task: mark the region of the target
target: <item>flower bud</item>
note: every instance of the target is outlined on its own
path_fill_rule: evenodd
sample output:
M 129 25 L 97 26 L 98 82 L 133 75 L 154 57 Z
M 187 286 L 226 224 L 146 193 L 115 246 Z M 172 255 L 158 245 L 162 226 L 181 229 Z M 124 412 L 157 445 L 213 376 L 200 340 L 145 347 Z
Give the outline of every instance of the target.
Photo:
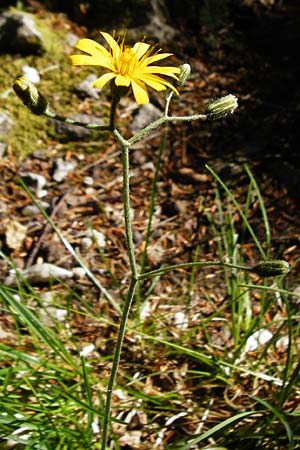
M 180 71 L 178 78 L 177 85 L 179 86 L 183 86 L 186 82 L 189 77 L 191 72 L 191 68 L 189 64 L 187 62 L 179 67 Z
M 206 114 L 208 119 L 213 120 L 221 119 L 234 112 L 234 111 L 238 106 L 238 101 L 237 97 L 231 94 L 216 100 L 211 103 L 206 107 L 205 114 Z
M 254 266 L 251 270 L 253 272 L 263 278 L 268 277 L 274 276 L 285 275 L 289 272 L 290 268 L 289 263 L 283 260 L 272 260 L 270 261 L 263 261 Z
M 37 115 L 41 115 L 45 113 L 48 107 L 48 104 L 46 99 L 31 82 L 24 77 L 20 77 L 13 83 L 13 88 L 16 94 L 21 100 L 33 113 Z

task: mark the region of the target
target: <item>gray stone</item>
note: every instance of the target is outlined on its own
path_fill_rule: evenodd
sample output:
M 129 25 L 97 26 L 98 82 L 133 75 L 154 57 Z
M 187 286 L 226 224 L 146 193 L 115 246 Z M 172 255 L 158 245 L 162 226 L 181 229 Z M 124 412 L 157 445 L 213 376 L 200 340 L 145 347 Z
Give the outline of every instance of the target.
M 128 30 L 128 36 L 134 40 L 141 39 L 146 35 L 148 39 L 152 38 L 156 40 L 161 43 L 172 42 L 179 34 L 178 30 L 172 27 L 168 23 L 169 17 L 168 11 L 163 1 L 159 0 L 150 0 L 149 5 L 145 12 L 146 17 L 147 15 L 148 23 L 145 25 L 134 28 Z
M 104 248 L 106 245 L 106 238 L 104 234 L 94 229 L 89 229 L 91 230 L 88 230 L 87 236 L 95 240 L 97 246 L 101 248 Z
M 22 215 L 26 217 L 30 217 L 40 213 L 40 212 L 39 208 L 35 205 L 31 204 L 29 204 L 22 208 L 21 213 Z M 51 206 L 46 202 L 39 202 L 40 206 L 45 210 L 46 210 Z
M 69 140 L 82 140 L 90 137 L 92 131 L 81 126 L 74 125 L 63 123 L 65 122 L 54 121 L 54 125 L 57 133 L 61 135 L 63 140 L 63 138 L 66 138 Z M 73 120 L 84 123 L 84 124 L 93 123 L 97 125 L 104 125 L 103 120 L 97 117 L 84 114 L 80 113 L 71 116 L 70 118 Z
M 25 78 L 32 83 L 34 83 L 35 84 L 40 82 L 40 77 L 39 73 L 36 68 L 27 65 L 23 65 L 25 66 L 22 66 L 22 72 Z
M 15 272 L 11 272 L 9 276 L 3 281 L 6 286 L 17 286 L 17 279 L 19 278 L 20 281 L 25 280 L 29 283 L 33 285 L 48 283 L 52 283 L 53 281 L 69 279 L 73 277 L 73 272 L 55 265 L 47 263 L 43 263 L 41 264 L 37 264 L 32 266 L 27 269 L 20 271 L 20 276 L 18 277 Z
M 29 186 L 35 190 L 35 193 L 38 198 L 41 198 L 47 195 L 47 190 L 43 189 L 45 188 L 47 182 L 45 177 L 43 175 L 37 174 L 30 172 L 25 172 L 27 173 L 22 173 L 21 176 L 25 184 Z
M 69 161 L 66 161 L 61 158 L 60 158 L 56 160 L 55 165 L 55 169 L 53 174 L 52 177 L 54 181 L 59 182 L 65 180 L 66 176 L 76 168 L 77 164 L 77 162 L 73 160 Z
M 162 116 L 162 114 L 160 110 L 156 107 L 150 103 L 148 104 L 142 105 L 138 110 L 137 114 L 135 116 L 133 121 L 130 126 L 130 129 L 135 133 L 157 119 Z
M 50 326 L 55 326 L 56 321 L 57 322 L 63 322 L 66 320 L 68 313 L 69 312 L 65 309 L 58 308 L 49 306 L 50 307 L 43 308 L 39 308 L 40 318 L 44 325 Z
M 6 112 L 0 112 L 0 138 L 6 136 L 13 124 L 13 122 Z
M 90 97 L 95 99 L 99 99 L 99 95 L 100 89 L 94 88 L 93 89 L 92 84 L 97 78 L 98 77 L 94 74 L 89 74 L 84 80 L 80 82 L 75 86 L 75 90 L 81 95 Z
M 71 47 L 75 47 L 79 39 L 79 36 L 72 32 L 68 32 L 66 35 L 66 40 L 67 44 Z
M 74 267 L 72 270 L 73 274 L 75 279 L 79 280 L 80 279 L 84 279 L 82 278 L 86 277 L 86 270 L 84 268 L 80 267 Z
M 16 53 L 24 55 L 27 54 L 41 54 L 45 52 L 45 46 L 43 38 L 39 31 L 36 28 L 33 18 L 29 14 L 6 12 L 0 15 L 0 51 L 7 53 Z
M 94 182 L 94 179 L 93 178 L 89 176 L 85 176 L 82 181 L 84 185 L 89 186 L 93 186 Z
M 92 238 L 88 237 L 83 237 L 80 241 L 80 248 L 82 251 L 86 251 L 90 249 L 92 247 L 93 243 L 93 242 Z

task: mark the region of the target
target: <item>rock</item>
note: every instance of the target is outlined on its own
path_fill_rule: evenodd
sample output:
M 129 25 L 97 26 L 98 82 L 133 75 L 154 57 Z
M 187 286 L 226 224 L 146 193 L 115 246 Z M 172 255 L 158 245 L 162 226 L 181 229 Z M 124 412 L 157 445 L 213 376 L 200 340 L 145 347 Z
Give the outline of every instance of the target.
M 246 342 L 245 349 L 245 353 L 251 352 L 255 351 L 258 347 L 267 344 L 267 342 L 271 339 L 272 339 L 273 335 L 269 330 L 265 329 L 261 329 L 257 331 L 256 331 L 251 335 L 248 338 Z
M 72 270 L 73 274 L 75 279 L 79 280 L 84 278 L 85 276 L 86 278 L 86 270 L 84 268 L 80 267 L 74 267 Z
M 13 220 L 8 220 L 8 221 L 5 225 L 5 237 L 7 246 L 11 249 L 16 250 L 20 250 L 22 246 L 27 233 L 27 227 L 20 223 L 16 220 L 12 219 Z
M 179 311 L 174 314 L 174 324 L 178 329 L 183 331 L 187 329 L 188 327 L 188 319 L 184 311 Z
M 45 45 L 41 34 L 36 28 L 33 18 L 29 14 L 6 12 L 0 15 L 0 51 L 7 53 L 16 53 L 24 55 L 29 54 L 43 54 L 45 51 Z
M 4 281 L 4 285 L 12 287 L 17 285 L 17 279 L 22 282 L 22 279 L 32 285 L 37 285 L 47 283 L 53 283 L 53 281 L 69 279 L 73 277 L 73 272 L 55 265 L 47 263 L 43 263 L 34 265 L 20 272 L 19 278 L 13 270 L 8 277 Z
M 87 96 L 95 99 L 99 99 L 99 95 L 100 89 L 94 88 L 93 89 L 92 84 L 97 78 L 97 76 L 93 74 L 90 74 L 82 81 L 77 84 L 76 83 L 75 89 L 78 93 L 84 96 Z
M 286 353 L 289 345 L 289 337 L 287 336 L 282 336 L 276 341 L 275 346 L 275 347 L 279 353 Z
M 93 239 L 95 240 L 97 246 L 101 248 L 104 248 L 106 245 L 106 238 L 104 234 L 94 229 L 92 229 L 88 231 L 88 236 Z
M 84 346 L 80 352 L 80 356 L 85 357 L 86 357 L 91 353 L 94 351 L 95 347 L 95 345 L 94 344 L 90 344 L 85 346 Z
M 0 138 L 5 137 L 8 133 L 13 124 L 13 122 L 6 112 L 1 111 L 0 114 Z
M 147 299 L 147 300 L 143 302 L 141 307 L 140 310 L 139 318 L 141 322 L 144 322 L 150 315 L 151 317 L 151 305 L 149 301 L 149 299 Z
M 69 31 L 66 35 L 66 43 L 71 47 L 75 47 L 79 39 L 79 36 L 74 33 L 70 32 Z
M 169 20 L 169 15 L 164 3 L 159 0 L 150 0 L 149 5 L 146 12 L 146 16 L 148 17 L 148 23 L 142 26 L 134 28 L 128 30 L 128 36 L 135 40 L 140 39 L 147 35 L 147 38 L 154 38 L 158 42 L 163 43 L 173 41 L 175 37 L 179 34 L 178 30 L 172 27 L 167 23 Z
M 53 121 L 51 120 L 55 127 L 57 133 L 62 135 L 62 139 L 66 138 L 70 140 L 83 140 L 90 137 L 92 131 L 83 127 L 74 125 L 67 124 L 63 122 Z M 104 125 L 103 120 L 97 117 L 84 114 L 80 113 L 71 116 L 70 118 L 77 121 L 81 122 L 85 124 L 92 123 L 99 125 Z
M 137 114 L 135 116 L 133 121 L 130 126 L 130 129 L 135 133 L 141 129 L 145 127 L 162 116 L 162 114 L 160 110 L 156 107 L 150 103 L 148 104 L 142 105 L 138 110 Z
M 77 165 L 76 161 L 72 160 L 73 161 L 66 161 L 61 158 L 60 158 L 56 160 L 55 165 L 55 169 L 53 174 L 52 177 L 54 181 L 59 182 L 63 181 L 66 177 Z
M 42 189 L 45 187 L 46 183 L 46 179 L 43 175 L 37 174 L 30 172 L 25 172 L 27 173 L 22 173 L 21 176 L 26 185 L 34 189 L 35 193 L 38 198 L 41 198 L 47 195 L 47 190 Z
M 52 291 L 46 291 L 42 293 L 41 292 L 40 298 L 42 301 L 42 305 L 44 306 L 48 306 L 52 304 L 55 300 L 57 298 L 58 294 L 56 291 L 50 290 Z
M 84 185 L 89 186 L 93 186 L 94 182 L 94 179 L 93 178 L 89 176 L 85 176 L 82 181 Z
M 39 208 L 35 205 L 31 204 L 27 204 L 21 211 L 21 214 L 26 217 L 31 217 L 35 215 L 40 213 L 40 212 Z M 40 206 L 45 210 L 46 210 L 50 207 L 49 203 L 45 202 L 39 202 Z
M 295 295 L 291 297 L 291 301 L 293 305 L 297 305 L 299 308 L 300 302 L 300 286 L 297 286 L 293 291 L 293 292 Z
M 44 325 L 50 326 L 54 326 L 56 321 L 57 322 L 63 322 L 66 320 L 68 312 L 66 309 L 58 308 L 51 306 L 46 306 L 48 307 L 39 308 L 39 316 Z
M 89 250 L 92 246 L 93 245 L 93 241 L 91 237 L 83 237 L 80 241 L 80 247 L 81 251 L 85 251 Z
M 40 82 L 40 76 L 38 70 L 33 67 L 26 65 L 25 64 L 22 68 L 22 72 L 25 78 L 32 83 L 35 84 Z

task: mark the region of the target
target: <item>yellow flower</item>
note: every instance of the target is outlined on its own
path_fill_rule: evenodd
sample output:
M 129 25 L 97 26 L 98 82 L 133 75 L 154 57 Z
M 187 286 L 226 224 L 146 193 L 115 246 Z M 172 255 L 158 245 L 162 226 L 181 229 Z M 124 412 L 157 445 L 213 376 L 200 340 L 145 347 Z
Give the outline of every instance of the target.
M 86 55 L 73 55 L 70 57 L 73 65 L 93 65 L 102 67 L 110 71 L 96 79 L 92 86 L 96 88 L 101 88 L 109 81 L 114 80 L 116 86 L 131 87 L 137 104 L 145 104 L 149 103 L 149 98 L 147 85 L 157 91 L 161 91 L 169 88 L 178 94 L 177 89 L 169 82 L 159 75 L 169 76 L 177 80 L 177 76 L 174 74 L 179 74 L 180 69 L 175 67 L 167 66 L 166 67 L 151 65 L 152 63 L 168 57 L 172 53 L 160 53 L 148 44 L 141 42 L 135 43 L 133 47 L 126 47 L 123 42 L 118 42 L 109 34 L 105 32 L 100 32 L 111 49 L 108 50 L 100 44 L 93 40 L 85 38 L 78 41 L 76 48 L 88 54 Z

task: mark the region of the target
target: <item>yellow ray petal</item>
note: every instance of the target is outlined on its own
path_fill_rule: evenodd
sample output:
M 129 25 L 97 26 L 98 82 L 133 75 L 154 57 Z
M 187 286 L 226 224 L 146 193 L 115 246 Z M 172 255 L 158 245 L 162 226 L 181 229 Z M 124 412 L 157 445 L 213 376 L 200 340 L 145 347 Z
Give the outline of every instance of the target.
M 104 32 L 100 32 L 112 50 L 113 54 L 118 58 L 121 52 L 121 48 L 114 38 L 108 33 Z
M 172 55 L 171 53 L 159 53 L 155 48 L 143 42 L 137 42 L 131 47 L 125 47 L 124 40 L 116 40 L 111 34 L 104 32 L 100 32 L 109 47 L 108 49 L 97 42 L 90 39 L 80 39 L 75 47 L 87 54 L 81 55 L 71 55 L 71 61 L 73 65 L 90 65 L 103 67 L 109 72 L 101 76 L 93 83 L 93 87 L 102 88 L 107 83 L 114 79 L 116 86 L 131 86 L 135 98 L 138 104 L 144 104 L 149 102 L 148 86 L 157 91 L 161 91 L 169 88 L 178 94 L 177 89 L 168 81 L 163 78 L 166 76 L 178 80 L 177 76 L 180 72 L 179 68 L 170 66 L 162 67 L 155 65 L 151 66 L 151 64 L 166 58 Z
M 101 45 L 94 41 L 90 39 L 80 39 L 77 44 L 76 48 L 89 54 L 91 59 L 90 60 L 82 58 L 81 59 L 73 58 L 73 56 L 77 57 L 78 56 L 87 56 L 85 55 L 72 55 L 71 60 L 73 65 L 77 65 L 81 64 L 86 65 L 96 65 L 96 60 L 98 65 L 110 69 L 113 67 L 113 59 L 111 54 Z
M 74 47 L 78 49 L 92 55 L 94 54 L 98 54 L 98 52 L 102 53 L 102 52 L 107 54 L 110 55 L 108 51 L 102 45 L 95 41 L 91 39 L 86 38 L 80 39 Z
M 167 87 L 171 89 L 177 94 L 179 94 L 177 90 L 172 84 L 165 80 L 161 78 L 154 75 L 148 74 L 144 74 L 146 75 L 142 75 L 138 78 L 153 88 L 158 91 L 165 90 Z M 154 86 L 157 85 L 157 87 Z
M 72 65 L 99 65 L 99 59 L 94 56 L 82 55 L 71 55 L 70 58 Z
M 131 84 L 135 99 L 138 104 L 148 104 L 149 102 L 149 97 L 146 86 L 142 82 L 138 81 L 131 80 Z
M 132 48 L 138 59 L 142 58 L 146 53 L 150 47 L 150 45 L 142 42 L 136 42 Z
M 114 73 L 110 72 L 103 75 L 97 79 L 93 82 L 92 86 L 96 88 L 103 88 L 105 84 L 114 78 L 115 78 L 116 75 Z
M 179 73 L 180 73 L 180 69 L 175 67 L 167 66 L 146 66 L 148 67 L 141 68 L 140 71 L 142 73 L 156 73 L 158 74 L 170 76 L 176 79 L 178 79 L 178 77 L 174 74 Z
M 139 77 L 139 80 L 141 80 L 149 86 L 157 91 L 161 91 L 166 89 L 166 87 L 164 84 L 164 80 L 158 77 L 153 76 L 149 75 L 144 75 Z
M 158 53 L 151 56 L 146 57 L 145 59 L 141 60 L 142 65 L 148 65 L 152 63 L 166 58 L 172 55 L 172 53 Z
M 118 74 L 115 79 L 115 82 L 116 86 L 130 86 L 130 80 L 131 80 L 129 76 L 125 76 L 120 74 Z

